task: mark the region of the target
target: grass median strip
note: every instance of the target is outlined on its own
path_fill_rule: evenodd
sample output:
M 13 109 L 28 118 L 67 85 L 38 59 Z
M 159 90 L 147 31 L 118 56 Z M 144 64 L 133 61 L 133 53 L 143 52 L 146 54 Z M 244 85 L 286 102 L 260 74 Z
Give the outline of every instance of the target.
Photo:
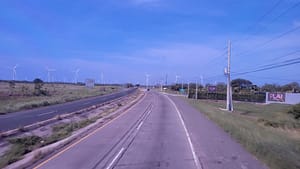
M 50 136 L 43 138 L 35 135 L 9 139 L 10 147 L 4 154 L 0 159 L 0 168 L 2 168 L 10 164 L 19 160 L 26 154 L 32 151 L 37 148 L 45 146 L 53 143 L 68 137 L 69 136 L 75 131 L 95 122 L 98 118 L 99 117 L 93 117 L 95 118 L 80 120 L 82 121 L 67 123 L 59 124 L 55 126 L 54 125 L 52 129 L 52 133 Z
M 197 108 L 200 112 L 204 113 L 210 119 L 215 122 L 240 143 L 250 152 L 263 162 L 273 169 L 281 169 L 283 168 L 296 169 L 300 168 L 300 121 L 288 113 L 292 106 L 288 105 L 278 104 L 263 105 L 261 104 L 238 102 L 234 103 L 235 112 L 231 113 L 220 109 L 221 108 L 225 108 L 225 102 L 221 101 L 217 102 L 216 101 L 198 100 L 186 100 L 192 105 Z

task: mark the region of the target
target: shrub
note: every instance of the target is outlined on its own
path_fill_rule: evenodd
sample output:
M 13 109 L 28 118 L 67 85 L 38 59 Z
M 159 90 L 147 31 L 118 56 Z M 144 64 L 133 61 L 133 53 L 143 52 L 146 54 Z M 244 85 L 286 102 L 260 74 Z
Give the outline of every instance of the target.
M 300 121 L 300 103 L 295 105 L 286 113 L 293 115 L 293 116 L 295 119 L 299 119 Z
M 31 151 L 36 147 L 42 146 L 41 145 L 42 138 L 37 136 L 27 136 L 25 137 L 19 138 L 15 138 L 8 140 L 12 145 L 10 149 L 9 150 L 5 152 L 4 156 L 1 157 L 0 162 L 0 168 L 4 168 L 3 167 L 21 159 L 23 155 Z

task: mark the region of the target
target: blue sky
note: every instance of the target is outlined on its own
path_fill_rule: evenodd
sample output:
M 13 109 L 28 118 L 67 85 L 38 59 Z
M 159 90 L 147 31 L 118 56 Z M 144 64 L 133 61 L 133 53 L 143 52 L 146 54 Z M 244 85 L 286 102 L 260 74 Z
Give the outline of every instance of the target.
M 194 81 L 202 75 L 205 83 L 225 82 L 225 78 L 222 74 L 226 65 L 226 48 L 228 40 L 232 40 L 232 72 L 242 72 L 255 69 L 259 66 L 289 59 L 299 58 L 300 52 L 277 60 L 275 58 L 300 49 L 300 30 L 296 29 L 300 26 L 300 5 L 293 6 L 300 0 L 255 0 L 251 1 L 231 0 L 216 1 L 208 0 L 86 0 L 79 1 L 59 0 L 43 1 L 33 0 L 2 0 L 0 4 L 0 52 L 1 66 L 0 79 L 12 79 L 11 67 L 17 64 L 17 80 L 27 79 L 31 80 L 37 77 L 47 80 L 47 74 L 46 67 L 57 70 L 50 75 L 53 80 L 62 81 L 74 81 L 74 69 L 80 69 L 78 77 L 81 82 L 86 78 L 93 78 L 99 81 L 103 72 L 105 82 L 112 83 L 122 83 L 126 82 L 139 83 L 145 83 L 145 74 L 150 74 L 150 82 L 154 83 L 164 80 L 167 73 L 169 83 L 175 82 L 175 74 L 180 76 L 179 81 Z M 246 78 L 257 84 L 272 83 L 284 84 L 293 81 L 300 82 L 300 71 L 299 64 L 291 66 L 243 75 L 236 75 L 231 78 Z M 292 29 L 296 30 L 266 44 L 271 39 Z

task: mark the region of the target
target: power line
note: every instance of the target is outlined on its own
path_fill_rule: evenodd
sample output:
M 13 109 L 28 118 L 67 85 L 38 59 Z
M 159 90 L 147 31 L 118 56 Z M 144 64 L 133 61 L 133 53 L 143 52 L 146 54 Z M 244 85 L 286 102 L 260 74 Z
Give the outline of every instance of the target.
M 300 6 L 300 1 L 296 3 L 290 7 L 285 10 L 274 18 L 268 23 L 269 25 L 273 23 L 283 16 L 287 13 L 294 8 L 296 8 L 299 4 Z M 270 13 L 283 1 L 279 1 L 271 8 L 270 12 L 265 13 L 267 14 Z M 255 31 L 252 35 L 252 36 L 256 35 L 260 32 L 263 32 L 267 30 L 265 29 L 262 30 L 264 31 L 259 30 Z M 248 37 L 243 40 L 249 40 L 251 38 L 249 34 Z M 266 17 L 263 14 L 262 18 Z
M 298 26 L 296 27 L 291 29 L 287 31 L 272 38 L 264 42 L 253 47 L 252 48 L 252 49 L 249 49 L 244 51 L 237 54 L 236 56 L 239 56 L 251 53 L 251 51 L 253 51 L 253 48 L 261 48 L 272 42 L 285 36 L 296 31 L 300 29 L 300 26 Z
M 284 11 L 281 13 L 276 17 L 272 20 L 271 19 L 271 23 L 272 23 L 277 20 L 281 17 L 287 13 L 291 10 L 299 5 L 300 5 L 300 1 L 296 3 L 289 8 L 288 8 Z
M 225 47 L 219 50 L 222 52 L 220 55 L 216 55 L 216 56 L 211 58 L 206 64 L 208 64 L 212 62 L 214 62 L 214 60 L 218 59 L 220 57 L 224 56 L 225 53 L 226 55 L 226 49 L 228 48 Z
M 248 27 L 247 30 L 247 31 L 251 30 L 251 29 L 256 27 L 264 18 L 267 18 L 265 17 L 272 13 L 274 9 L 278 7 L 283 1 L 284 0 L 278 0 L 272 7 L 257 20 L 253 25 Z M 250 35 L 249 35 L 244 39 L 246 40 L 250 39 Z M 241 40 L 243 39 L 240 39 L 240 40 L 236 40 L 233 42 L 231 43 L 235 43 Z M 256 31 L 255 33 L 257 33 Z
M 295 79 L 290 79 L 276 78 L 272 77 L 260 76 L 248 75 L 246 75 L 254 78 L 263 79 L 261 78 L 266 79 L 274 80 L 287 81 L 300 81 Z
M 214 57 L 206 63 L 206 66 L 212 64 L 210 63 L 214 63 L 214 62 L 219 60 L 219 58 L 223 57 L 227 52 L 228 51 L 224 51 L 222 54 L 215 57 Z
M 256 25 L 260 22 L 267 16 L 272 13 L 273 10 L 283 2 L 283 0 L 280 0 L 276 2 L 265 14 L 261 17 L 260 18 L 256 24 L 254 25 Z
M 274 58 L 271 60 L 269 61 L 275 61 L 286 57 L 292 55 L 296 53 L 299 53 L 300 51 L 300 49 L 293 51 L 286 54 L 282 55 L 279 56 Z M 274 65 L 284 63 L 287 61 L 289 60 L 287 60 L 285 61 L 277 62 L 265 65 L 260 65 L 255 68 L 261 68 Z M 236 72 L 231 72 L 233 73 L 237 73 L 240 71 Z
M 299 53 L 300 51 L 300 49 L 297 50 L 284 55 L 273 58 L 272 57 L 272 61 L 281 59 L 294 54 L 297 53 Z
M 292 55 L 296 53 L 299 53 L 300 51 L 300 50 L 295 50 L 297 51 L 290 52 L 284 55 L 282 55 L 272 59 L 272 61 L 275 61 L 286 57 Z M 270 66 L 283 63 L 290 61 L 291 60 L 287 60 L 285 61 L 277 62 L 265 65 L 258 66 L 258 68 L 263 67 Z
M 264 67 L 273 66 L 278 64 L 287 63 L 299 60 L 300 58 L 300 57 L 298 58 L 296 58 L 283 61 L 278 63 L 274 63 L 261 66 L 258 66 L 262 68 Z
M 300 62 L 300 58 L 295 59 L 293 62 L 279 64 L 270 66 L 268 67 L 258 69 L 250 71 L 243 72 L 239 73 L 234 73 L 234 75 L 242 75 L 251 73 L 258 72 L 262 71 L 269 70 L 282 67 L 288 66 L 296 64 L 299 64 Z

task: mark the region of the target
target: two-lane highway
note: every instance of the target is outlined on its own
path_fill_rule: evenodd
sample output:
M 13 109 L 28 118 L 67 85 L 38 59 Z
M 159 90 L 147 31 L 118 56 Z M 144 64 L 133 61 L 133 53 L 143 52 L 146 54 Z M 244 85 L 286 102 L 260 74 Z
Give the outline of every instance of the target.
M 131 88 L 133 89 L 126 90 L 119 92 L 107 95 L 88 98 L 70 102 L 62 104 L 60 104 L 44 107 L 28 110 L 12 113 L 11 113 L 4 115 L 0 115 L 0 131 L 4 131 L 17 128 L 37 122 L 49 119 L 54 117 L 57 115 L 59 115 L 73 112 L 98 104 L 113 100 L 132 93 L 137 90 L 135 89 L 137 88 Z
M 156 92 L 148 92 L 143 100 L 127 111 L 107 124 L 91 133 L 85 137 L 35 165 L 34 168 L 53 169 L 61 168 L 68 169 L 113 169 L 162 169 L 166 168 L 175 169 L 205 169 L 209 168 L 214 169 L 228 168 L 233 169 L 237 168 L 248 169 L 261 169 L 265 168 L 261 163 L 254 158 L 223 132 L 214 126 L 208 125 L 207 130 L 211 133 L 220 134 L 218 141 L 222 136 L 225 141 L 223 146 L 230 146 L 233 150 L 226 148 L 220 148 L 219 143 L 215 143 L 216 138 L 200 138 L 215 135 L 204 132 L 208 119 L 204 117 L 197 112 L 185 112 L 190 110 L 184 101 L 174 97 L 170 97 Z M 218 155 L 210 152 L 220 152 L 220 156 L 226 156 L 236 155 L 234 159 L 218 159 L 222 162 L 216 164 L 214 160 L 219 157 Z M 207 148 L 200 147 L 205 144 L 210 146 Z M 203 154 L 209 155 L 203 158 Z M 239 154 L 235 154 L 237 149 Z M 201 126 L 202 129 L 196 128 Z M 195 122 L 198 121 L 198 126 Z

